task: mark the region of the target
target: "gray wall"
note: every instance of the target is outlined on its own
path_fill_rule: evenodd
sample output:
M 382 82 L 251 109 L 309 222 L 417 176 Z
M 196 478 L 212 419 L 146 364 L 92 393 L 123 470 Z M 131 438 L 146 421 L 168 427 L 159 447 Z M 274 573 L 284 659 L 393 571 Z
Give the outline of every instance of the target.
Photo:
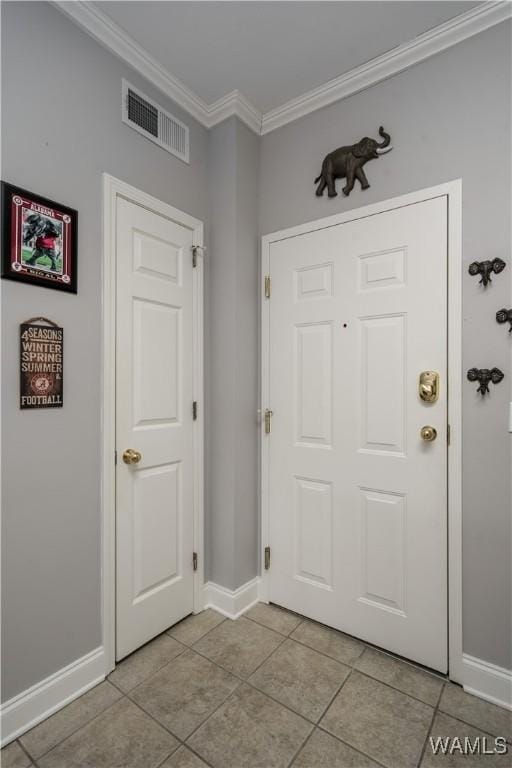
M 208 259 L 207 358 L 208 362 L 207 439 L 206 487 L 208 574 L 209 580 L 235 590 L 256 575 L 258 551 L 257 543 L 258 521 L 257 494 L 257 386 L 258 378 L 256 344 L 258 333 L 257 285 L 258 263 L 258 184 L 259 138 L 236 118 L 230 118 L 211 130 L 209 140 L 209 169 L 208 180 L 211 226 Z
M 457 178 L 463 179 L 463 368 L 500 366 L 508 378 L 484 400 L 475 393 L 475 385 L 463 380 L 463 601 L 464 652 L 511 669 L 511 468 L 510 436 L 507 432 L 507 408 L 511 393 L 510 335 L 494 321 L 496 309 L 511 305 L 510 217 L 511 205 L 510 149 L 511 133 L 511 26 L 508 21 L 374 87 L 264 136 L 261 149 L 260 232 L 266 233 Z M 357 185 L 349 198 L 315 199 L 313 179 L 318 175 L 323 155 L 336 147 L 376 133 L 381 123 L 392 133 L 394 152 L 365 166 L 371 186 L 365 193 Z M 508 266 L 486 291 L 466 272 L 470 261 L 496 257 L 506 259 Z
M 229 119 L 212 129 L 209 136 L 208 186 L 211 218 L 217 223 L 210 236 L 206 279 L 208 283 L 205 339 L 208 379 L 206 383 L 207 400 L 206 490 L 205 494 L 206 518 L 206 549 L 209 554 L 209 578 L 214 582 L 233 589 L 235 581 L 235 570 L 233 557 L 235 508 L 234 486 L 235 480 L 235 427 L 232 407 L 235 400 L 236 379 L 234 375 L 236 332 L 235 322 L 236 304 L 236 119 Z M 215 553 L 221 555 L 214 564 Z
M 264 233 L 458 177 L 464 183 L 464 262 L 498 255 L 510 260 L 510 25 L 502 25 L 369 90 L 258 139 L 234 118 L 207 132 L 46 3 L 2 3 L 3 104 L 2 115 L 3 178 L 79 209 L 79 294 L 75 296 L 3 281 L 3 560 L 3 701 L 42 679 L 100 645 L 100 330 L 102 174 L 104 170 L 207 222 L 206 296 L 207 498 L 207 578 L 233 589 L 257 574 L 257 431 L 255 416 L 257 394 L 257 230 Z M 510 668 L 510 449 L 506 426 L 511 376 L 481 402 L 470 384 L 464 384 L 464 646 L 467 653 Z M 36 314 L 45 314 L 66 328 L 65 408 L 52 411 L 20 412 L 17 405 L 18 323 Z M 510 304 L 511 264 L 484 294 L 473 279 L 464 274 L 464 366 L 497 364 L 509 373 L 510 337 L 493 321 L 496 309 Z M 367 167 L 372 188 L 365 193 L 357 189 L 349 199 L 316 200 L 313 185 L 323 154 L 339 144 L 375 131 L 381 121 L 393 133 L 394 152 Z M 191 127 L 191 164 L 186 166 L 120 123 L 120 86 L 123 75 L 183 120 Z M 44 65 L 44 87 L 35 79 Z
M 100 645 L 100 356 L 102 172 L 109 173 L 201 219 L 207 220 L 207 131 L 166 99 L 47 3 L 2 3 L 2 142 L 4 179 L 74 207 L 79 211 L 78 296 L 3 280 L 3 347 L 2 370 L 3 420 L 3 624 L 3 700 L 8 699 Z M 65 328 L 64 408 L 21 412 L 18 408 L 18 324 L 35 315 L 46 315 Z M 121 79 L 123 75 L 191 127 L 191 165 L 184 164 L 121 123 Z

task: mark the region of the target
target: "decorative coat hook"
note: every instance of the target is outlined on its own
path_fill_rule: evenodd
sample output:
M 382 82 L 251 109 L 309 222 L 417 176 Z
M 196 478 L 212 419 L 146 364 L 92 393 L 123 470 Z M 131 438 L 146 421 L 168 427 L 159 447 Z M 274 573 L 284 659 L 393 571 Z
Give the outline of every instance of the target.
M 364 172 L 363 167 L 369 160 L 377 158 L 382 154 L 389 152 L 392 148 L 390 144 L 391 138 L 381 125 L 379 129 L 379 134 L 384 140 L 379 143 L 374 138 L 365 137 L 355 144 L 341 147 L 327 154 L 323 160 L 320 174 L 313 183 L 318 184 L 316 191 L 316 196 L 322 196 L 326 186 L 328 191 L 328 197 L 336 197 L 335 181 L 339 178 L 346 178 L 346 184 L 343 188 L 344 195 L 348 196 L 352 190 L 356 179 L 360 182 L 362 190 L 367 189 L 370 185 Z
M 498 274 L 505 268 L 506 264 L 502 259 L 497 257 L 491 261 L 489 260 L 479 262 L 477 261 L 471 263 L 468 268 L 469 274 L 473 276 L 480 274 L 481 276 L 479 283 L 485 286 L 491 281 L 491 273 Z
M 512 332 L 512 309 L 502 309 L 496 312 L 496 320 L 499 324 L 503 324 L 507 322 L 510 324 L 509 333 Z
M 489 383 L 497 384 L 503 380 L 505 374 L 499 369 L 495 367 L 492 370 L 472 368 L 467 371 L 467 377 L 469 381 L 479 381 L 479 386 L 476 391 L 484 395 L 489 392 Z

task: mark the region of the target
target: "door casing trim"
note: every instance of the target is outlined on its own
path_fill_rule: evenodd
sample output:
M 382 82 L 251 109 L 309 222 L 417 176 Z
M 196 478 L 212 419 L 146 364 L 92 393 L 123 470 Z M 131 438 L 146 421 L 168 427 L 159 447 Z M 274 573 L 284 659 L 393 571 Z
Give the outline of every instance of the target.
M 451 431 L 447 462 L 448 494 L 448 660 L 450 680 L 463 684 L 462 593 L 462 331 L 462 179 L 456 179 L 445 183 L 275 232 L 262 237 L 260 284 L 259 288 L 261 312 L 260 341 L 260 414 L 272 406 L 269 400 L 269 341 L 270 325 L 269 302 L 265 297 L 265 277 L 270 271 L 270 247 L 272 243 L 282 240 L 435 198 L 445 196 L 448 204 L 448 337 L 448 421 Z M 260 430 L 260 494 L 261 516 L 260 565 L 261 573 L 260 599 L 268 603 L 270 590 L 269 573 L 264 570 L 264 547 L 269 544 L 269 452 L 262 422 Z
M 103 177 L 103 252 L 102 275 L 102 392 L 101 416 L 102 438 L 101 475 L 102 554 L 102 642 L 105 653 L 105 675 L 115 667 L 115 582 L 115 522 L 116 504 L 115 487 L 116 413 L 115 360 L 116 338 L 116 199 L 120 197 L 161 215 L 192 230 L 192 245 L 202 246 L 204 233 L 203 222 L 104 172 Z M 203 317 L 204 265 L 202 248 L 196 251 L 197 265 L 193 272 L 193 392 L 191 399 L 199 403 L 197 419 L 193 423 L 194 461 L 194 501 L 193 524 L 194 550 L 198 555 L 198 567 L 194 574 L 193 597 L 193 613 L 200 612 L 204 606 L 204 385 L 203 358 L 204 330 Z

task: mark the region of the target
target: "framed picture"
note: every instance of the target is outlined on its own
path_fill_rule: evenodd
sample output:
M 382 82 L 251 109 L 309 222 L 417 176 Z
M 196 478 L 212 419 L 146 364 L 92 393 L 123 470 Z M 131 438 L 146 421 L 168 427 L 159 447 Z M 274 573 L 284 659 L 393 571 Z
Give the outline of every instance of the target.
M 22 282 L 53 288 L 77 294 L 77 211 L 53 201 L 2 181 L 1 185 L 2 227 L 2 277 Z

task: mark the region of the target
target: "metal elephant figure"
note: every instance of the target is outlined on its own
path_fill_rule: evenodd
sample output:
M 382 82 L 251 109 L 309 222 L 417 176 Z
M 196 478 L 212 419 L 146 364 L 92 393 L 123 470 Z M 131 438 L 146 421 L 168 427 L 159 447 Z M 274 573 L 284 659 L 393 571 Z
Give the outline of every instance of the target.
M 366 189 L 370 186 L 363 169 L 365 163 L 391 150 L 391 138 L 381 125 L 379 129 L 379 134 L 384 140 L 380 143 L 370 137 L 365 137 L 355 144 L 348 146 L 341 147 L 328 154 L 323 160 L 321 173 L 315 180 L 315 184 L 319 182 L 316 192 L 316 196 L 322 196 L 327 186 L 329 197 L 336 197 L 335 180 L 339 178 L 347 178 L 346 184 L 342 190 L 345 195 L 349 195 L 353 188 L 356 178 L 360 182 L 362 189 Z

